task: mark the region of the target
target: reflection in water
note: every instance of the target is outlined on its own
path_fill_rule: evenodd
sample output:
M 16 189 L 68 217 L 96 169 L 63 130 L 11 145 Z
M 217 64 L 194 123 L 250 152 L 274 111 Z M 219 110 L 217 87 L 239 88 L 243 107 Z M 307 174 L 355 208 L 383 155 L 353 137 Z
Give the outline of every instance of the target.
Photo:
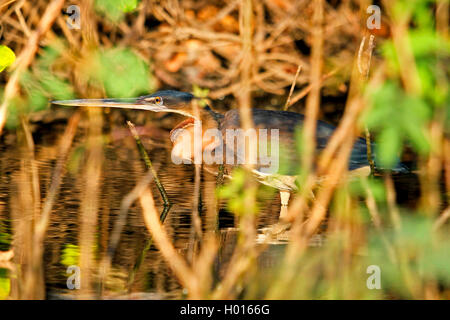
M 54 204 L 44 244 L 44 263 L 43 276 L 47 298 L 71 298 L 75 293 L 67 289 L 67 266 L 79 264 L 80 210 L 82 196 L 85 185 L 87 127 L 87 123 L 81 121 L 71 148 L 58 198 Z M 160 254 L 154 247 L 146 248 L 149 237 L 139 205 L 133 204 L 129 211 L 126 223 L 112 261 L 111 271 L 104 284 L 102 298 L 120 298 L 147 299 L 178 298 L 183 296 L 181 288 Z M 194 247 L 191 216 L 193 211 L 195 170 L 193 165 L 176 165 L 171 162 L 171 145 L 169 138 L 169 128 L 178 121 L 177 116 L 165 116 L 139 127 L 147 115 L 136 111 L 133 118 L 143 142 L 173 205 L 164 224 L 176 248 L 188 258 Z M 146 171 L 133 139 L 120 112 L 109 114 L 113 121 L 104 121 L 111 126 L 104 129 L 103 136 L 104 145 L 97 229 L 93 249 L 98 263 L 104 257 L 114 224 L 117 218 L 122 200 L 133 188 Z M 0 251 L 8 250 L 11 241 L 22 242 L 30 233 L 24 232 L 12 239 L 12 228 L 29 228 L 24 217 L 20 215 L 22 199 L 20 193 L 27 184 L 27 173 L 23 168 L 27 153 L 19 147 L 20 135 L 5 134 L 0 144 Z M 41 199 L 47 194 L 58 153 L 57 140 L 68 125 L 64 122 L 56 122 L 34 131 L 35 151 Z M 234 216 L 226 210 L 225 203 L 221 203 L 218 222 L 221 235 L 221 249 L 215 265 L 215 276 L 219 278 L 226 267 L 236 243 L 236 237 Z M 277 222 L 280 206 L 278 193 L 273 189 L 266 187 L 270 192 L 263 192 L 259 201 L 260 213 L 257 227 L 262 228 Z M 418 182 L 415 176 L 395 177 L 399 204 L 414 206 L 418 195 Z M 202 199 L 200 212 L 204 228 L 207 222 L 208 201 L 214 197 L 216 176 L 202 170 L 200 193 Z M 259 258 L 258 268 L 273 269 L 283 253 L 285 239 L 278 239 L 277 243 L 269 245 Z M 0 261 L 0 298 L 4 298 L 18 286 L 9 278 L 16 264 L 6 261 Z M 140 267 L 133 276 L 133 282 L 128 286 L 130 275 L 143 251 L 148 249 Z M 163 202 L 153 181 L 151 185 L 158 210 L 163 211 Z M 17 253 L 13 261 L 23 268 L 22 254 Z M 319 246 L 325 241 L 318 235 L 312 245 Z M 94 274 L 94 280 L 98 280 L 99 274 Z M 100 294 L 99 288 L 94 289 Z
M 58 198 L 53 207 L 45 240 L 44 259 L 44 274 L 46 294 L 49 298 L 62 298 L 73 293 L 67 289 L 67 266 L 79 263 L 80 208 L 82 195 L 85 188 L 85 156 L 87 128 L 85 123 L 81 123 L 71 148 L 66 172 L 63 178 Z M 97 230 L 94 252 L 99 261 L 105 254 L 111 231 L 120 208 L 122 199 L 131 191 L 146 171 L 133 139 L 124 121 L 115 126 L 104 130 L 104 144 Z M 193 205 L 195 170 L 193 165 L 176 165 L 172 163 L 170 155 L 171 145 L 166 127 L 176 122 L 177 117 L 162 117 L 160 126 L 150 125 L 138 128 L 141 138 L 173 205 L 164 224 L 176 248 L 184 254 L 188 253 L 192 244 L 191 229 L 191 217 Z M 14 220 L 20 210 L 17 206 L 21 180 L 25 180 L 23 166 L 25 151 L 19 147 L 15 135 L 6 135 L 0 146 L 0 251 L 8 250 L 11 239 L 12 229 L 22 218 Z M 139 205 L 132 204 L 118 247 L 112 261 L 112 271 L 105 284 L 105 294 L 121 295 L 126 294 L 128 277 L 142 251 L 146 246 L 149 235 L 144 225 Z M 182 293 L 179 285 L 156 249 L 152 247 L 148 251 L 130 289 L 133 297 L 158 298 L 180 297 Z M 40 195 L 43 200 L 49 187 L 58 154 L 57 141 L 66 127 L 67 123 L 54 123 L 34 132 L 36 161 L 39 177 Z M 275 223 L 278 217 L 279 199 L 275 192 L 268 192 L 260 202 L 260 217 L 257 223 L 260 227 Z M 202 172 L 200 193 L 203 200 L 213 197 L 216 177 L 207 172 Z M 221 203 L 219 219 L 219 227 L 223 230 L 234 226 L 234 216 L 225 209 L 225 203 Z M 158 210 L 162 211 L 163 203 L 155 184 L 150 183 Z M 0 278 L 7 279 L 5 270 L 0 264 Z M 207 208 L 202 200 L 201 217 L 205 217 Z M 14 262 L 22 263 L 20 255 L 14 258 Z M 23 241 L 23 239 L 13 239 L 13 241 Z M 232 247 L 232 243 L 224 245 Z M 143 116 L 138 113 L 138 119 Z M 143 291 L 149 295 L 142 295 Z

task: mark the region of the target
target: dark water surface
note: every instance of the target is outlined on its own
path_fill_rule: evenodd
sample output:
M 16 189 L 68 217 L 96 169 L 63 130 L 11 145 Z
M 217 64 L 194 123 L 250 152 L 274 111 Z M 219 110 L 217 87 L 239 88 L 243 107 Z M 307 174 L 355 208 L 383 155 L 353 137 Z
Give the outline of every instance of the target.
M 85 182 L 84 175 L 87 132 L 87 121 L 81 120 L 71 150 L 57 200 L 54 203 L 45 240 L 44 259 L 44 271 L 45 285 L 48 298 L 61 298 L 73 293 L 66 286 L 67 277 L 66 270 L 68 265 L 77 262 L 80 226 L 80 206 Z M 138 112 L 133 120 L 139 131 L 144 144 L 173 205 L 164 224 L 176 247 L 183 254 L 187 254 L 192 244 L 192 227 L 191 218 L 194 200 L 195 169 L 193 165 L 174 165 L 170 159 L 171 145 L 169 138 L 169 128 L 181 119 L 176 116 L 162 117 L 143 126 L 138 124 L 147 116 Z M 104 145 L 95 252 L 98 260 L 103 257 L 123 199 L 133 188 L 146 171 L 133 138 L 129 132 L 125 122 L 126 117 L 118 116 L 113 123 L 119 123 L 103 129 Z M 133 204 L 129 211 L 128 217 L 113 261 L 112 276 L 108 283 L 107 296 L 122 296 L 126 294 L 139 298 L 177 298 L 182 294 L 180 287 L 157 250 L 153 247 L 147 252 L 129 292 L 126 285 L 128 277 L 149 238 L 139 205 Z M 14 205 L 19 201 L 21 170 L 25 156 L 23 150 L 18 147 L 17 135 L 7 132 L 0 143 L 0 251 L 7 250 L 12 239 L 13 211 L 21 209 Z M 48 190 L 58 154 L 58 141 L 67 126 L 65 120 L 39 126 L 33 133 L 42 200 Z M 278 194 L 273 189 L 259 201 L 260 211 L 258 226 L 262 227 L 275 223 L 278 217 L 280 203 Z M 209 173 L 203 171 L 200 190 L 202 199 L 213 197 L 216 177 Z M 234 227 L 234 216 L 226 210 L 225 203 L 221 203 L 219 226 L 222 232 Z M 151 184 L 158 210 L 162 211 L 163 203 L 157 188 L 153 182 Z M 203 201 L 202 218 L 207 210 Z M 8 273 L 2 272 L 0 277 L 6 278 Z M 19 261 L 20 257 L 16 256 L 14 262 Z M 227 241 L 232 247 L 234 241 Z
M 105 115 L 103 134 L 103 157 L 94 251 L 98 262 L 104 257 L 123 198 L 131 191 L 146 172 L 145 167 L 126 124 L 128 117 L 135 123 L 148 153 L 173 205 L 164 224 L 176 248 L 188 259 L 194 243 L 192 222 L 195 188 L 195 169 L 193 165 L 176 165 L 172 163 L 170 154 L 172 146 L 169 139 L 169 131 L 181 118 L 175 115 L 149 115 L 144 112 L 129 113 L 118 111 Z M 84 176 L 86 164 L 85 154 L 88 128 L 88 123 L 84 117 L 79 125 L 70 152 L 58 197 L 53 206 L 45 240 L 44 257 L 44 271 L 46 298 L 72 298 L 75 292 L 67 289 L 67 266 L 78 263 L 80 230 L 80 207 L 86 182 Z M 112 269 L 101 298 L 135 298 L 154 299 L 182 297 L 182 290 L 158 251 L 153 247 L 147 252 L 131 286 L 127 285 L 128 278 L 147 243 L 149 234 L 144 224 L 139 204 L 132 204 L 112 264 Z M 24 160 L 27 156 L 23 148 L 19 148 L 19 138 L 15 133 L 7 132 L 0 141 L 0 251 L 8 250 L 12 241 L 16 241 L 12 231 L 14 212 L 20 212 L 21 195 L 24 182 Z M 35 125 L 33 133 L 41 194 L 41 199 L 45 199 L 58 156 L 58 141 L 67 126 L 66 120 Z M 220 276 L 221 263 L 226 266 L 227 259 L 232 253 L 235 242 L 235 218 L 226 208 L 226 202 L 221 202 L 219 214 L 219 226 L 222 236 L 222 244 L 217 272 Z M 259 229 L 277 223 L 280 206 L 279 196 L 277 191 L 266 186 L 259 202 L 260 214 L 257 222 Z M 394 176 L 399 203 L 407 207 L 415 207 L 419 195 L 419 183 L 416 175 Z M 208 199 L 214 197 L 216 176 L 202 170 L 200 186 L 201 202 L 200 214 L 204 225 Z M 284 244 L 272 245 L 261 255 L 260 268 L 272 268 L 283 254 Z M 0 264 L 0 293 L 8 289 L 9 277 L 8 266 Z M 163 201 L 153 181 L 151 186 L 158 210 L 163 211 Z M 20 265 L 21 257 L 16 255 L 13 261 Z

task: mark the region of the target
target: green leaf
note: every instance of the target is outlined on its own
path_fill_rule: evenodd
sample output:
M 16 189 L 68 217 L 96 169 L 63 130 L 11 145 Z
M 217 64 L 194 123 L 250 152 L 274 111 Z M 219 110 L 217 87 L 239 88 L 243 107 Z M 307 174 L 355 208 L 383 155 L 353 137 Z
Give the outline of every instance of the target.
M 391 74 L 393 73 L 396 74 L 399 72 L 400 68 L 399 62 L 398 60 L 398 56 L 393 43 L 391 40 L 387 40 L 386 42 L 382 44 L 380 49 L 388 64 L 387 72 Z
M 246 186 L 246 180 L 249 179 L 248 174 L 250 174 L 243 169 L 239 168 L 234 170 L 232 174 L 233 178 L 228 184 L 224 185 L 217 189 L 217 193 L 219 198 L 228 200 L 227 205 L 228 209 L 236 215 L 241 216 L 250 213 L 257 213 L 258 211 L 257 203 L 253 203 L 254 207 L 249 207 L 248 205 L 250 197 L 257 195 L 261 196 L 263 194 L 258 194 L 254 186 L 250 187 Z
M 18 97 L 15 97 L 11 102 L 11 103 L 8 109 L 7 115 L 7 119 L 5 125 L 5 127 L 9 130 L 15 129 L 19 123 L 19 116 L 18 105 L 24 105 L 25 103 L 23 100 Z
M 122 11 L 126 13 L 129 12 L 130 12 L 136 9 L 138 5 L 139 1 L 137 0 L 122 0 L 120 4 L 120 7 Z
M 418 152 L 422 154 L 426 154 L 430 149 L 430 143 L 426 135 L 425 134 L 425 129 L 421 126 L 416 126 L 418 125 L 412 122 L 408 122 L 406 118 L 403 125 L 406 134 L 414 147 Z
M 95 5 L 96 9 L 102 14 L 106 16 L 111 21 L 116 23 L 123 19 L 125 13 L 131 12 L 137 8 L 139 1 L 137 0 L 96 0 Z
M 199 104 L 201 107 L 205 107 L 207 106 L 207 102 L 206 99 L 208 96 L 210 90 L 207 88 L 203 89 L 200 87 L 196 85 L 193 85 L 192 92 L 194 95 L 195 96 L 199 98 L 206 98 L 204 99 L 199 99 Z
M 7 67 L 8 67 L 14 63 L 16 57 L 13 51 L 8 47 L 4 45 L 0 45 L 0 72 L 1 72 Z
M 376 152 L 377 158 L 382 167 L 387 169 L 393 167 L 397 161 L 397 156 L 401 149 L 402 143 L 402 134 L 397 127 L 386 127 L 380 134 L 377 138 Z
M 432 250 L 425 250 L 425 254 L 423 255 L 423 259 L 421 259 L 421 268 L 424 276 L 430 279 L 438 279 L 442 281 L 448 285 L 450 284 L 450 274 L 449 270 L 450 260 L 450 243 L 447 238 L 447 241 L 442 241 L 436 249 Z
M 367 179 L 367 186 L 371 191 L 376 201 L 381 202 L 385 202 L 386 196 L 385 187 L 383 181 L 376 179 L 359 178 L 350 182 L 349 187 L 352 194 L 356 196 L 362 196 L 367 197 L 367 191 L 364 186 L 362 179 Z
M 373 105 L 369 112 L 364 115 L 363 121 L 368 128 L 380 128 L 384 127 L 388 123 L 392 123 L 396 116 L 396 112 L 398 107 L 397 98 L 401 93 L 398 87 L 395 83 L 388 81 L 375 91 L 372 96 Z
M 437 34 L 431 30 L 420 30 L 416 31 L 410 31 L 410 41 L 414 55 L 417 57 L 422 57 L 428 55 L 432 55 L 439 51 L 445 42 L 439 42 L 438 39 Z
M 29 99 L 30 111 L 40 111 L 45 109 L 48 104 L 48 98 L 43 94 L 41 90 L 35 89 L 33 89 L 29 94 Z
M 411 293 L 409 285 L 405 280 L 407 273 L 413 276 L 418 285 L 425 280 L 442 281 L 449 284 L 450 276 L 448 269 L 448 265 L 450 262 L 450 255 L 448 255 L 450 244 L 448 235 L 445 231 L 440 234 L 433 230 L 433 220 L 420 215 L 414 215 L 412 211 L 402 214 L 402 222 L 399 230 L 387 229 L 383 232 L 385 237 L 381 237 L 379 233 L 375 232 L 370 235 L 368 264 L 374 264 L 380 266 L 382 273 L 382 287 L 384 291 L 389 292 L 401 299 L 411 298 Z M 389 256 L 385 243 L 386 239 L 392 244 L 394 251 L 401 262 L 394 262 Z
M 42 88 L 54 98 L 58 100 L 72 99 L 75 97 L 73 89 L 69 83 L 60 79 L 51 73 L 47 72 L 41 76 L 41 82 Z
M 67 50 L 67 47 L 60 41 L 54 41 L 52 44 L 47 46 L 43 48 L 42 53 L 37 61 L 37 66 L 40 70 L 49 71 L 49 69 L 64 50 Z

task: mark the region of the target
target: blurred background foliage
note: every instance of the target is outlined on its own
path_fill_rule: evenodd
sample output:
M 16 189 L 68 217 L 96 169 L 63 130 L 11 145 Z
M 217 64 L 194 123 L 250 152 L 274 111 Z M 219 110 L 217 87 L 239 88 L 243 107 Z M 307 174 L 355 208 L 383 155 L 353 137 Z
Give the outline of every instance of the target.
M 106 17 L 113 22 L 120 22 L 124 17 L 126 13 L 131 12 L 137 8 L 139 0 L 114 0 L 110 1 L 106 0 L 95 0 L 95 7 L 98 11 L 100 13 Z
M 411 144 L 417 153 L 424 155 L 430 152 L 430 138 L 427 134 L 427 130 L 430 120 L 438 118 L 444 119 L 450 105 L 450 100 L 448 84 L 449 70 L 447 65 L 450 52 L 450 44 L 443 34 L 436 32 L 436 25 L 433 11 L 429 10 L 433 2 L 429 1 L 414 1 L 409 3 L 404 1 L 396 1 L 392 9 L 394 13 L 393 18 L 399 20 L 411 15 L 410 24 L 415 27 L 409 29 L 404 42 L 410 46 L 414 60 L 414 66 L 418 72 L 411 77 L 417 77 L 419 90 L 412 92 L 408 92 L 402 86 L 400 57 L 391 38 L 382 44 L 381 51 L 387 68 L 385 81 L 376 88 L 370 88 L 371 94 L 372 108 L 367 110 L 364 120 L 365 124 L 378 135 L 377 142 L 379 159 L 383 166 L 392 168 L 405 143 Z

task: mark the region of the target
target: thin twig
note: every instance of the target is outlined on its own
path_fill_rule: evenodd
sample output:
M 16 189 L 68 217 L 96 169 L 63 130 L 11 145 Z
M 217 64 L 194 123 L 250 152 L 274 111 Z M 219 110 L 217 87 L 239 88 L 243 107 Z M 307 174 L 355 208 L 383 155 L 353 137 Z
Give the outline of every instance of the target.
M 448 206 L 435 222 L 433 226 L 433 230 L 436 231 L 442 226 L 444 225 L 446 221 L 450 218 L 450 206 Z
M 155 182 L 162 197 L 164 204 L 165 207 L 169 207 L 172 205 L 171 204 L 168 197 L 164 187 L 159 179 L 156 171 L 153 166 L 151 161 L 141 141 L 138 133 L 134 125 L 131 121 L 127 121 L 127 123 L 132 134 L 136 141 L 136 143 L 143 159 L 147 167 L 152 173 L 154 177 Z
M 287 110 L 290 105 L 291 98 L 294 90 L 297 79 L 301 69 L 301 65 L 298 65 L 298 67 L 292 83 L 289 94 L 288 98 L 283 109 L 285 111 Z
M 6 1 L 6 2 L 0 5 L 0 8 L 2 8 L 9 5 L 10 4 L 18 0 L 9 0 L 11 1 Z
M 301 90 L 298 94 L 294 95 L 291 101 L 289 106 L 290 106 L 297 102 L 307 95 L 311 90 L 312 88 L 312 84 L 309 84 Z M 326 80 L 332 76 L 337 73 L 338 69 L 336 68 L 329 72 L 330 73 L 325 74 L 321 77 L 321 81 L 322 83 Z

